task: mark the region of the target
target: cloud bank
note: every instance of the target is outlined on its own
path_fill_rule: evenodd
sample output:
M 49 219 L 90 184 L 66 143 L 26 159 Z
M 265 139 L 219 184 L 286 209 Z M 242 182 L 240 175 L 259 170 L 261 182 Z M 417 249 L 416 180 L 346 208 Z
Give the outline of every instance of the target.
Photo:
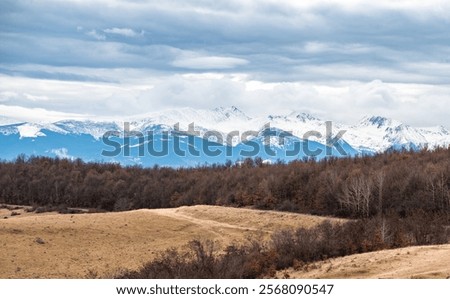
M 39 1 L 5 0 L 0 5 L 0 115 L 26 119 L 27 111 L 40 111 L 33 117 L 45 119 L 58 115 L 99 117 L 135 114 L 168 108 L 187 106 L 198 108 L 235 105 L 253 116 L 299 110 L 316 114 L 322 117 L 351 123 L 368 114 L 382 114 L 414 125 L 425 126 L 439 123 L 449 127 L 450 87 L 450 37 L 448 30 L 450 23 L 450 3 L 446 1 L 286 1 L 265 0 L 233 1 L 135 1 L 127 0 L 65 1 L 43 0 Z

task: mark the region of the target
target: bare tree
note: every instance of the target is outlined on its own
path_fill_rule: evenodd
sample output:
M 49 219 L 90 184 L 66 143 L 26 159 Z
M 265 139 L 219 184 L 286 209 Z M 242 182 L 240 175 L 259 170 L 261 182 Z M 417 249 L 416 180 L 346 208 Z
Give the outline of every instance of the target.
M 347 208 L 351 212 L 364 217 L 369 217 L 370 211 L 370 205 L 372 193 L 372 186 L 373 184 L 370 179 L 365 176 L 359 175 L 349 179 L 344 186 L 343 194 L 339 197 L 339 201 L 342 207 Z
M 450 207 L 450 203 L 449 190 L 447 183 L 447 179 L 444 174 L 445 173 L 441 172 L 436 181 L 437 196 L 436 197 L 437 203 L 437 207 L 440 209 L 448 211 Z
M 380 224 L 380 234 L 382 242 L 385 244 L 390 240 L 391 236 L 389 226 L 386 222 L 385 218 L 383 217 Z
M 441 174 L 436 174 L 432 176 L 428 179 L 427 186 L 427 191 L 431 194 L 431 199 L 436 208 L 439 209 L 448 211 L 450 208 L 450 194 L 449 189 L 447 184 L 447 180 L 443 172 L 439 173 Z
M 384 183 L 385 175 L 384 171 L 380 170 L 382 171 L 377 172 L 375 176 L 376 186 L 377 184 L 378 198 L 378 217 L 380 217 L 381 219 L 383 212 L 383 187 Z

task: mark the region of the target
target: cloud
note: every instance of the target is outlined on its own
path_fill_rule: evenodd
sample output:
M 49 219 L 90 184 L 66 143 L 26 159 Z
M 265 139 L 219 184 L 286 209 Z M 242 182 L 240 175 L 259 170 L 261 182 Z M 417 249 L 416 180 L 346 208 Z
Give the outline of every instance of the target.
M 124 1 L 46 1 L 31 3 L 18 0 L 10 3 L 15 13 L 10 15 L 5 9 L 1 37 L 0 54 L 5 62 L 57 65 L 77 65 L 112 68 L 123 67 L 142 67 L 170 71 L 174 71 L 173 67 L 194 69 L 204 63 L 207 69 L 237 69 L 259 75 L 268 74 L 263 80 L 287 80 L 286 74 L 300 75 L 297 70 L 307 64 L 317 66 L 328 64 L 376 65 L 397 71 L 400 66 L 411 61 L 437 62 L 449 59 L 447 31 L 449 20 L 444 8 L 450 8 L 450 4 L 445 1 L 420 2 L 412 1 L 376 1 L 251 1 L 168 1 L 162 2 Z M 198 53 L 205 57 L 180 57 L 175 53 L 153 53 L 156 47 Z M 380 79 L 384 81 L 389 79 L 373 76 L 369 80 Z M 29 20 L 25 23 L 18 22 L 21 18 Z M 368 80 L 354 76 L 353 80 Z
M 359 108 L 365 109 L 369 108 L 373 111 L 374 110 L 383 110 L 385 115 L 387 111 L 395 109 L 399 104 L 402 99 L 401 92 L 398 87 L 396 89 L 395 85 L 385 84 L 379 80 L 375 80 L 367 84 L 361 85 L 353 85 L 349 88 L 347 97 L 354 98 L 353 103 Z
M 292 110 L 307 112 L 325 119 L 333 120 L 349 124 L 354 124 L 365 115 L 382 115 L 394 118 L 413 125 L 428 126 L 439 124 L 449 127 L 448 110 L 450 103 L 450 86 L 412 83 L 390 83 L 377 80 L 368 82 L 348 81 L 306 81 L 269 83 L 256 80 L 245 74 L 201 73 L 189 73 L 182 75 L 166 75 L 122 70 L 120 76 L 127 75 L 128 83 L 88 82 L 71 82 L 14 77 L 0 77 L 0 115 L 27 121 L 59 120 L 72 118 L 79 119 L 91 118 L 120 120 L 126 117 L 177 107 L 212 108 L 219 106 L 235 105 L 251 116 L 288 113 Z
M 202 57 L 178 58 L 173 61 L 172 65 L 180 68 L 195 69 L 201 70 L 216 69 L 229 69 L 248 64 L 249 63 L 247 60 L 238 58 L 230 57 L 208 56 Z
M 23 122 L 55 122 L 60 120 L 69 119 L 80 120 L 89 119 L 93 117 L 93 115 L 87 115 L 70 113 L 66 113 L 59 111 L 54 111 L 48 110 L 41 108 L 30 108 L 12 105 L 0 105 L 0 116 L 13 121 L 8 123 Z
M 96 30 L 92 30 L 87 32 L 86 31 L 86 35 L 87 35 L 101 41 L 106 40 L 106 36 L 97 32 Z
M 51 153 L 55 154 L 58 158 L 61 158 L 73 160 L 75 159 L 75 157 L 68 154 L 68 149 L 66 148 L 59 148 L 57 149 L 53 149 L 52 148 Z
M 121 36 L 130 37 L 135 37 L 140 35 L 144 35 L 144 32 L 142 31 L 139 33 L 135 32 L 133 29 L 125 28 L 117 28 L 116 27 L 112 28 L 104 29 L 103 32 L 110 34 L 123 35 Z
M 416 0 L 381 1 L 357 0 L 342 1 L 294 0 L 229 0 L 207 1 L 198 0 L 142 1 L 123 0 L 67 1 L 44 0 L 40 1 L 3 0 L 0 15 L 0 114 L 22 111 L 28 120 L 39 117 L 53 119 L 58 115 L 66 116 L 95 115 L 99 117 L 133 114 L 173 107 L 188 106 L 204 108 L 233 104 L 254 115 L 302 110 L 327 118 L 352 123 L 365 114 L 380 114 L 394 117 L 409 123 L 423 125 L 441 123 L 449 127 L 448 113 L 450 88 L 448 77 L 450 70 L 449 1 L 441 0 L 420 1 Z

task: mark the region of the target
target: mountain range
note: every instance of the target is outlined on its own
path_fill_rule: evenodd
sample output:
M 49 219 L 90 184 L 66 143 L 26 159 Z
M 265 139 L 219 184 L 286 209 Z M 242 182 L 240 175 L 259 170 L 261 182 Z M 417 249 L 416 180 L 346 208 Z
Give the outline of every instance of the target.
M 318 159 L 328 156 L 340 157 L 345 156 L 369 155 L 394 150 L 411 150 L 432 149 L 450 146 L 450 132 L 442 126 L 423 128 L 412 127 L 399 121 L 379 116 L 366 116 L 358 124 L 350 125 L 326 121 L 309 114 L 295 111 L 286 115 L 272 115 L 254 118 L 247 115 L 235 106 L 205 110 L 187 108 L 175 109 L 145 114 L 119 120 L 65 120 L 49 123 L 42 122 L 36 123 L 22 122 L 0 116 L 0 158 L 6 160 L 14 160 L 19 154 L 67 158 L 71 159 L 80 158 L 86 161 L 113 162 L 130 165 L 152 166 L 156 164 L 166 166 L 192 166 L 241 160 L 247 157 L 259 157 L 269 164 L 278 160 L 287 161 L 313 156 Z

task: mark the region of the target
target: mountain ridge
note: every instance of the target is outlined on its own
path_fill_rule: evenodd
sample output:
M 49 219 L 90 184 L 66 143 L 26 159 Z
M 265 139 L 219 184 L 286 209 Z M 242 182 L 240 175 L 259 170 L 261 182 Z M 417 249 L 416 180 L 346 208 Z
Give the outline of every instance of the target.
M 147 136 L 148 131 L 152 133 L 152 138 L 159 138 L 163 141 L 165 131 L 179 131 L 183 134 L 191 135 L 198 139 L 195 146 L 200 147 L 211 141 L 227 147 L 243 147 L 251 141 L 259 144 L 260 149 L 268 146 L 277 149 L 276 155 L 283 160 L 289 160 L 278 151 L 283 150 L 297 142 L 307 146 L 313 144 L 324 151 L 328 145 L 327 134 L 333 137 L 342 132 L 342 142 L 352 155 L 373 154 L 391 150 L 410 150 L 433 149 L 440 147 L 448 147 L 450 143 L 450 132 L 441 125 L 423 128 L 411 126 L 383 116 L 365 116 L 357 124 L 351 125 L 334 122 L 328 123 L 308 113 L 293 111 L 284 115 L 270 115 L 263 117 L 251 117 L 236 107 L 230 107 L 220 107 L 208 110 L 188 108 L 174 109 L 149 113 L 136 118 L 125 118 L 121 120 L 62 120 L 55 122 L 23 122 L 0 125 L 0 142 L 5 145 L 11 142 L 15 144 L 14 150 L 7 150 L 7 145 L 0 152 L 0 158 L 9 158 L 20 153 L 21 148 L 28 149 L 25 154 L 37 154 L 52 155 L 62 152 L 78 158 L 79 154 L 73 153 L 70 137 L 78 142 L 87 142 L 86 148 L 92 148 L 92 143 L 98 143 L 98 148 L 101 144 L 102 138 L 106 132 L 114 132 L 119 137 L 124 131 L 124 123 L 128 126 L 130 131 Z M 229 142 L 229 132 L 239 132 L 237 141 Z M 205 157 L 196 159 L 196 163 L 217 161 L 221 159 L 209 159 Z M 33 145 L 45 143 L 40 151 L 33 150 Z M 81 158 L 93 157 L 92 153 L 83 156 L 83 151 L 80 147 Z M 136 160 L 129 156 L 128 163 Z M 187 157 L 182 160 L 189 164 Z M 237 155 L 230 158 L 242 158 Z M 3 121 L 8 118 L 0 116 Z M 210 140 L 213 134 L 216 139 Z M 282 138 L 281 143 L 275 140 Z M 193 144 L 185 144 L 187 148 Z M 137 142 L 134 147 L 140 147 Z M 216 138 L 219 134 L 223 138 Z M 326 132 L 331 128 L 332 132 Z M 153 140 L 148 142 L 160 142 Z

